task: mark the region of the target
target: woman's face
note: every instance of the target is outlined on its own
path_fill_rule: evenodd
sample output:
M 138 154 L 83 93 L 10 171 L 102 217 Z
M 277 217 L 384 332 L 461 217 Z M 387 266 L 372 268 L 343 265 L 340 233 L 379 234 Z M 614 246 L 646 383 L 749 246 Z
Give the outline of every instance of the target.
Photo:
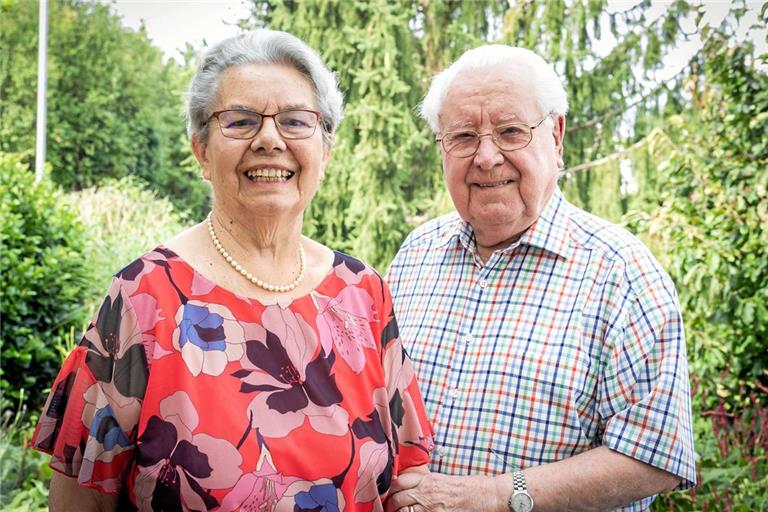
M 207 143 L 200 142 L 195 135 L 192 141 L 193 150 L 202 168 L 202 176 L 211 183 L 214 194 L 214 207 L 229 217 L 235 219 L 260 217 L 264 219 L 272 217 L 300 217 L 314 195 L 324 175 L 324 167 L 330 155 L 330 148 L 323 142 L 321 123 L 317 127 L 314 134 L 306 139 L 284 139 L 277 129 L 273 118 L 264 118 L 260 130 L 250 139 L 243 140 L 224 137 L 217 118 L 211 118 Z M 213 111 L 230 110 L 247 110 L 264 114 L 272 114 L 289 109 L 301 109 L 318 110 L 310 82 L 292 66 L 249 64 L 226 69 L 220 77 L 218 98 L 213 106 Z

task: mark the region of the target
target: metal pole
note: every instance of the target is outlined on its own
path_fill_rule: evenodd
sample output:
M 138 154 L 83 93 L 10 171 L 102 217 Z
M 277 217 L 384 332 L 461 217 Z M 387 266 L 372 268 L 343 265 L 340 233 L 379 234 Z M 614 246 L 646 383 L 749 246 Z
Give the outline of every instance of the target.
M 38 57 L 38 73 L 36 139 L 35 179 L 38 183 L 44 177 L 44 166 L 46 158 L 46 123 L 47 111 L 46 102 L 47 80 L 47 42 L 48 20 L 48 0 L 39 0 L 39 34 Z

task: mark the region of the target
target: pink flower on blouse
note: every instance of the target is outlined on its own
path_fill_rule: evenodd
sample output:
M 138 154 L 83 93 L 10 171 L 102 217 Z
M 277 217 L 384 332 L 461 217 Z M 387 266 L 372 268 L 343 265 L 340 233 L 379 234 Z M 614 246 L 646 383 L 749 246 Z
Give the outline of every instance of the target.
M 371 329 L 370 323 L 378 320 L 373 309 L 373 300 L 368 292 L 355 286 L 347 286 L 336 297 L 330 298 L 316 293 L 312 295 L 318 307 L 317 325 L 321 344 L 326 355 L 331 353 L 331 344 L 335 345 L 337 352 L 347 364 L 355 373 L 360 374 L 364 368 L 366 359 L 363 349 L 367 348 L 375 350 L 376 346 Z
M 262 443 L 262 451 L 257 471 L 242 475 L 233 489 L 229 491 L 222 501 L 218 512 L 229 512 L 251 510 L 262 510 L 269 511 L 274 510 L 276 504 L 283 496 L 290 485 L 300 479 L 296 477 L 285 476 L 277 472 L 272 461 L 271 456 Z
M 325 358 L 318 348 L 318 340 L 313 330 L 301 316 L 279 306 L 268 306 L 262 314 L 262 327 L 254 329 L 255 338 L 246 342 L 245 354 L 241 362 L 243 369 L 233 374 L 241 380 L 240 392 L 256 394 L 248 407 L 248 414 L 254 427 L 265 437 L 281 438 L 298 428 L 308 419 L 313 429 L 321 433 L 340 436 L 348 432 L 349 413 L 338 404 L 343 400 L 332 371 L 334 356 Z

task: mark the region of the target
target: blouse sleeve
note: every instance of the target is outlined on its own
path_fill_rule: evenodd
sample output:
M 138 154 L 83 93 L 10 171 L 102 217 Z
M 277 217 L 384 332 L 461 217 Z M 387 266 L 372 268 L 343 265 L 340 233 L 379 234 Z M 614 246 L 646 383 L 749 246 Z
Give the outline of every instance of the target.
M 393 442 L 397 451 L 393 470 L 395 475 L 410 467 L 422 465 L 429 463 L 434 446 L 432 428 L 429 422 L 415 376 L 412 364 L 399 338 L 399 333 L 393 309 L 391 295 L 386 284 L 382 280 L 383 315 L 381 339 L 382 356 L 392 429 Z
M 121 285 L 120 278 L 115 278 L 105 299 L 79 344 L 67 358 L 54 382 L 32 439 L 33 448 L 51 454 L 51 466 L 54 470 L 77 479 L 80 484 L 108 494 L 118 494 L 132 465 L 137 428 L 148 375 L 147 358 L 135 312 Z

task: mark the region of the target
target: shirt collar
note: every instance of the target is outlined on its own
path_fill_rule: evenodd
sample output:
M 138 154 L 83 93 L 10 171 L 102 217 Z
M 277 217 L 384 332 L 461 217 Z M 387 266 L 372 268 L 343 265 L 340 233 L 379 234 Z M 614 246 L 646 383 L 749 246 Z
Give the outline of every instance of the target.
M 572 254 L 572 247 L 569 233 L 571 206 L 564 198 L 559 188 L 556 187 L 552 196 L 537 220 L 521 237 L 520 243 L 540 248 L 558 255 L 566 259 L 570 258 Z
M 566 201 L 558 187 L 556 187 L 550 199 L 536 222 L 522 235 L 520 239 L 500 252 L 508 252 L 520 245 L 528 245 L 540 248 L 563 257 L 569 259 L 572 253 L 569 233 L 570 211 L 570 204 Z M 476 245 L 474 233 L 471 226 L 456 214 L 454 221 L 442 235 L 437 245 L 441 247 L 456 239 L 469 253 L 476 254 Z

